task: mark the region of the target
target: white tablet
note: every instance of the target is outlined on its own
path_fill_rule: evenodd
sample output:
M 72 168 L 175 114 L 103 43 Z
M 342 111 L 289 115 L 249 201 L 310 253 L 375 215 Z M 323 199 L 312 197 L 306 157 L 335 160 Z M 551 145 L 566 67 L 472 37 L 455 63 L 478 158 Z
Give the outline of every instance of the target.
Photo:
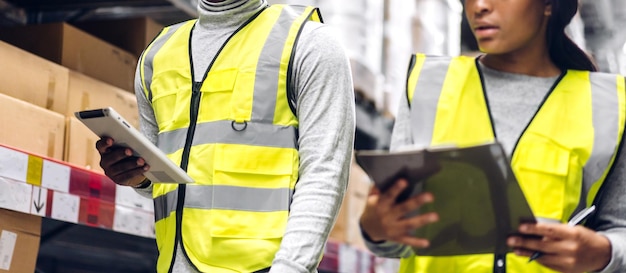
M 192 183 L 193 181 L 184 170 L 183 170 L 172 161 L 160 150 L 137 130 L 134 128 L 121 116 L 112 108 L 109 107 L 105 108 L 75 112 L 75 116 L 91 130 L 97 135 L 101 137 L 112 137 L 115 141 L 115 145 L 129 147 L 135 152 L 137 156 L 142 157 L 149 164 L 150 168 L 144 175 L 154 183 Z

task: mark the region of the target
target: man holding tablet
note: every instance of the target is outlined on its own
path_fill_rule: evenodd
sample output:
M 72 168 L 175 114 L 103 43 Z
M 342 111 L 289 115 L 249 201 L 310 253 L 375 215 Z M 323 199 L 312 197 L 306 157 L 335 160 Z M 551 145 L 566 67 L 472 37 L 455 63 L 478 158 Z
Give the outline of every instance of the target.
M 191 184 L 152 183 L 142 175 L 150 168 L 128 148 L 116 149 L 114 139 L 103 138 L 96 145 L 102 157 L 101 164 L 108 176 L 117 183 L 138 188 L 138 192 L 151 195 L 155 202 L 156 239 L 159 250 L 157 272 L 316 272 L 328 235 L 337 215 L 347 182 L 352 151 L 355 125 L 353 90 L 348 59 L 341 45 L 328 27 L 321 24 L 319 10 L 309 7 L 269 5 L 265 0 L 203 0 L 198 3 L 199 18 L 164 28 L 143 53 L 137 69 L 136 91 L 140 113 L 140 131 L 195 181 Z

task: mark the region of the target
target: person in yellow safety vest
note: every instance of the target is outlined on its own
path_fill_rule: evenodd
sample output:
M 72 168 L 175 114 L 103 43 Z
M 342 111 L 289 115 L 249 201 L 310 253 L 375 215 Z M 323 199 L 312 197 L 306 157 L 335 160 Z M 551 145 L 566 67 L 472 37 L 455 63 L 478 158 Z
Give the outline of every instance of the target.
M 480 143 L 500 141 L 511 160 L 511 167 L 539 223 L 520 225 L 518 231 L 525 236 L 508 236 L 505 242 L 514 252 L 452 256 L 417 256 L 413 250 L 427 248 L 430 241 L 409 235 L 411 231 L 425 227 L 441 219 L 437 211 L 415 216 L 406 215 L 427 203 L 447 201 L 429 193 L 418 194 L 403 202 L 395 203 L 396 198 L 409 183 L 401 178 L 386 192 L 372 189 L 360 221 L 363 236 L 369 249 L 380 256 L 401 258 L 400 272 L 416 273 L 447 272 L 485 273 L 490 272 L 626 272 L 626 181 L 626 154 L 622 152 L 625 117 L 625 78 L 619 75 L 599 73 L 590 59 L 563 31 L 577 11 L 578 0 L 464 0 L 466 16 L 483 55 L 476 57 L 439 57 L 417 54 L 411 59 L 407 82 L 407 94 L 402 98 L 392 136 L 391 150 L 453 144 L 461 147 Z M 593 204 L 597 205 L 596 213 L 582 226 L 565 225 L 571 216 Z M 529 257 L 537 251 L 544 254 L 530 263 Z
M 316 8 L 303 6 L 269 5 L 266 0 L 200 0 L 198 4 L 198 19 L 165 27 L 144 51 L 137 67 L 136 88 L 141 132 L 190 175 L 196 183 L 183 185 L 150 182 L 143 175 L 149 168 L 144 159 L 133 156 L 131 149 L 116 147 L 113 139 L 103 138 L 96 144 L 104 171 L 117 184 L 135 187 L 139 193 L 153 197 L 155 205 L 155 230 L 159 255 L 156 267 L 158 272 L 316 272 L 332 225 L 335 220 L 346 188 L 355 132 L 355 105 L 351 75 L 347 54 L 332 29 L 321 23 L 321 16 Z

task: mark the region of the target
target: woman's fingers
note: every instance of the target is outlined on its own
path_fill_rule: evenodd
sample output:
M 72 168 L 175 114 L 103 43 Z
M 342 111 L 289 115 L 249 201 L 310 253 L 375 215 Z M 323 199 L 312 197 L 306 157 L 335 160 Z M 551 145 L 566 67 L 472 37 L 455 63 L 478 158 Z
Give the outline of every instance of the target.
M 432 203 L 434 201 L 434 197 L 431 193 L 425 192 L 412 197 L 404 202 L 396 205 L 393 211 L 394 217 L 399 218 L 404 218 L 407 214 L 416 210 L 428 203 Z
M 404 179 L 400 179 L 390 188 L 381 194 L 379 201 L 380 205 L 383 207 L 392 207 L 395 203 L 397 198 L 402 191 L 407 188 L 408 184 L 406 180 Z

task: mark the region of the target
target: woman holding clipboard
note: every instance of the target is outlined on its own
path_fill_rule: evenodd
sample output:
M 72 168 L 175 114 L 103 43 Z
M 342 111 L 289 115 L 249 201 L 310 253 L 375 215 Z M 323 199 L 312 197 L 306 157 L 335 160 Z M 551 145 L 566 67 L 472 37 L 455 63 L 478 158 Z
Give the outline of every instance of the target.
M 397 150 L 407 146 L 425 147 L 451 143 L 461 147 L 496 141 L 500 142 L 511 159 L 511 167 L 539 223 L 520 225 L 519 231 L 523 236 L 510 236 L 506 242 L 514 252 L 455 256 L 419 257 L 411 248 L 427 248 L 429 241 L 407 234 L 438 220 L 436 212 L 408 217 L 407 213 L 435 200 L 446 203 L 429 193 L 420 194 L 400 203 L 395 202 L 396 198 L 407 186 L 406 180 L 400 180 L 390 189 L 382 193 L 373 189 L 360 220 L 363 235 L 370 250 L 380 256 L 402 258 L 400 272 L 420 273 L 433 272 L 626 272 L 626 203 L 621 199 L 626 193 L 626 154 L 620 153 L 623 141 L 626 116 L 625 79 L 621 76 L 595 72 L 596 67 L 586 54 L 567 37 L 563 30 L 577 12 L 578 0 L 464 0 L 466 15 L 483 55 L 476 58 L 463 57 L 447 58 L 415 54 L 411 61 L 407 81 L 407 90 L 399 109 L 393 133 L 391 149 Z M 576 213 L 594 204 L 597 211 L 582 226 L 566 225 Z M 534 253 L 543 253 L 539 257 L 529 262 Z

